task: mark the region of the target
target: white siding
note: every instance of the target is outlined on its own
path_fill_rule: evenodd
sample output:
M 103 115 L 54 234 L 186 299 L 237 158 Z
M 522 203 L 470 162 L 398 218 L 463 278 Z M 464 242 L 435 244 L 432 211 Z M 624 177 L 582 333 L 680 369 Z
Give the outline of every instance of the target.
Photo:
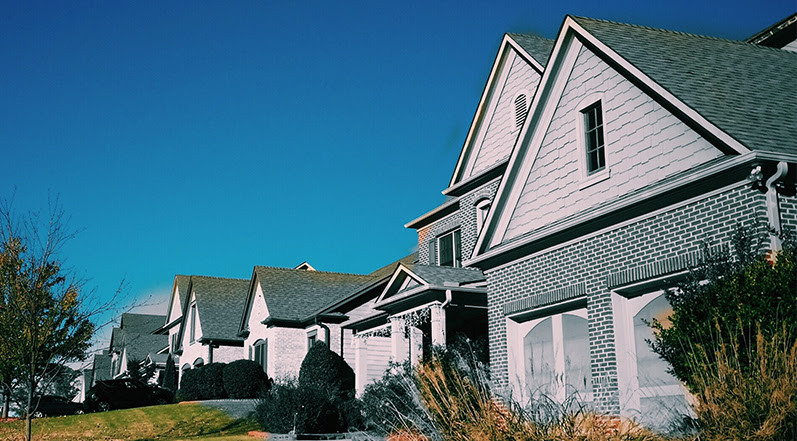
M 508 226 L 504 240 L 516 237 L 580 212 L 585 212 L 618 197 L 721 156 L 721 152 L 587 49 L 582 47 L 536 158 L 526 158 L 535 161 Z M 582 107 L 590 104 L 584 100 L 590 96 L 601 97 L 604 113 L 606 165 L 610 172 L 610 178 L 583 188 L 582 154 L 585 156 L 579 124 Z
M 366 384 L 381 379 L 384 375 L 389 365 L 391 353 L 391 337 L 368 337 L 367 344 L 368 361 L 367 378 Z

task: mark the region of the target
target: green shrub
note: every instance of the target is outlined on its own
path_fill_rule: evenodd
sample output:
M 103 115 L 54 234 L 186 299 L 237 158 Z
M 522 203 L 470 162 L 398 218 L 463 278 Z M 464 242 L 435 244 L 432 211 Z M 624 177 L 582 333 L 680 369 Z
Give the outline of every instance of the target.
M 162 376 L 159 380 L 159 385 L 173 392 L 177 391 L 177 369 L 175 365 L 174 360 L 170 354 L 167 359 L 164 371 L 162 371 Z
M 192 401 L 201 399 L 200 391 L 198 387 L 199 369 L 190 369 L 183 372 L 180 382 L 180 387 L 177 394 L 178 401 Z
M 270 384 L 261 366 L 254 361 L 242 359 L 230 363 L 225 366 L 223 370 L 223 380 L 224 388 L 230 398 L 239 399 L 244 399 L 255 398 L 259 396 L 264 388 L 268 388 Z
M 793 319 L 797 314 L 797 259 L 789 241 L 785 250 L 777 255 L 775 263 L 759 253 L 760 247 L 749 231 L 739 227 L 733 236 L 731 249 L 714 251 L 704 245 L 704 261 L 691 270 L 688 281 L 675 290 L 667 292 L 667 298 L 673 310 L 668 327 L 656 321 L 652 323 L 656 336 L 652 344 L 652 349 L 671 365 L 673 374 L 687 385 L 693 393 L 699 393 L 699 385 L 696 376 L 702 372 L 693 370 L 692 360 L 703 355 L 708 357 L 705 361 L 709 367 L 717 366 L 714 351 L 707 351 L 702 354 L 697 353 L 699 347 L 716 348 L 722 342 L 737 342 L 740 367 L 747 372 L 752 365 L 746 358 L 755 342 L 755 335 L 760 331 L 766 340 L 772 338 L 785 320 L 789 328 L 787 334 L 797 338 L 797 323 Z
M 224 363 L 210 363 L 198 369 L 199 373 L 197 385 L 201 399 L 219 399 L 226 398 L 227 394 L 224 388 L 223 372 L 225 365 Z
M 330 350 L 324 342 L 317 341 L 309 350 L 301 364 L 298 381 L 301 387 L 314 388 L 321 388 L 336 391 L 343 397 L 353 396 L 355 384 L 355 373 L 342 357 Z
M 403 364 L 395 364 L 390 366 L 381 379 L 366 386 L 365 390 L 360 399 L 365 429 L 386 436 L 397 429 L 414 430 L 420 433 L 431 433 L 433 424 L 417 396 L 414 377 L 415 372 L 407 361 Z

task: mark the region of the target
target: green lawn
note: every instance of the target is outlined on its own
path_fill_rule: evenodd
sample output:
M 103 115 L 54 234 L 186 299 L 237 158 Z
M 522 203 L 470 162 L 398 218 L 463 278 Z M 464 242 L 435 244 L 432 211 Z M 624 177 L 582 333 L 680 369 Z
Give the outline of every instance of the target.
M 33 439 L 38 440 L 101 440 L 105 441 L 162 440 L 201 440 L 234 441 L 255 440 L 245 435 L 251 430 L 259 430 L 257 424 L 250 420 L 234 420 L 220 410 L 207 408 L 197 404 L 173 404 L 82 415 L 38 419 L 33 421 Z M 24 440 L 24 421 L 0 422 L 0 440 Z

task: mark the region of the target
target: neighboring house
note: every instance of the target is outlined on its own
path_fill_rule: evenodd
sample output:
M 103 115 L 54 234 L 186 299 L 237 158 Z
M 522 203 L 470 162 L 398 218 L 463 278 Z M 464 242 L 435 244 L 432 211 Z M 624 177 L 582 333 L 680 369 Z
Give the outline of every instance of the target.
M 505 35 L 445 195 L 450 197 L 443 205 L 406 225 L 419 231 L 419 265 L 401 265 L 373 307 L 388 314 L 369 323 L 349 323 L 359 334 L 391 335 L 394 359 L 401 359 L 402 338 L 443 342 L 453 313 L 440 314 L 456 302 L 458 289 L 465 306 L 486 306 L 492 380 L 500 391 L 521 402 L 541 393 L 561 401 L 573 394 L 599 411 L 636 417 L 653 426 L 665 424 L 673 413 L 688 412 L 687 393 L 645 341 L 651 338 L 648 320 L 666 317 L 671 310 L 663 294 L 685 274 L 704 240 L 726 245 L 737 224 L 780 230 L 784 224 L 797 228 L 797 200 L 794 196 L 797 150 L 797 55 L 788 51 L 739 42 L 571 16 L 567 16 L 555 42 L 528 35 Z M 791 50 L 794 37 L 776 45 Z M 425 328 L 407 326 L 408 321 L 431 324 Z M 772 235 L 769 247 L 778 250 L 779 240 Z M 793 17 L 779 28 L 789 32 Z
M 230 362 L 241 358 L 241 348 L 243 344 L 243 338 L 237 336 L 238 326 L 246 298 L 249 279 L 233 279 L 191 275 L 185 281 L 184 276 L 176 276 L 175 281 L 175 292 L 180 283 L 187 282 L 184 293 L 180 285 L 180 295 L 184 294 L 186 299 L 182 311 L 182 319 L 177 319 L 175 313 L 170 316 L 175 320 L 179 320 L 179 330 L 177 334 L 178 347 L 173 353 L 179 356 L 180 378 L 185 370 L 215 362 Z M 173 296 L 172 301 L 175 306 L 177 301 Z
M 166 351 L 167 347 L 167 337 L 163 335 L 153 335 L 153 332 L 160 328 L 166 317 L 161 315 L 125 313 L 121 315 L 120 327 L 113 328 L 111 337 L 110 346 L 111 359 L 110 374 L 111 378 L 118 378 L 126 375 L 128 361 L 134 360 L 142 363 L 148 355 Z
M 183 314 L 188 298 L 188 289 L 191 276 L 183 275 L 175 275 L 167 310 L 165 324 L 154 332 L 158 334 L 168 335 L 168 353 L 172 354 L 176 366 L 180 366 L 179 361 L 179 357 L 176 353 L 180 346 L 179 336 L 180 328 L 183 318 Z
M 238 320 L 238 333 L 244 340 L 241 357 L 257 361 L 269 377 L 279 379 L 298 376 L 300 365 L 310 346 L 316 341 L 324 341 L 339 355 L 343 352 L 345 337 L 339 325 L 348 318 L 342 313 L 323 313 L 330 305 L 350 296 L 375 280 L 375 276 L 315 271 L 309 264 L 304 263 L 294 269 L 259 266 L 254 267 L 242 316 Z

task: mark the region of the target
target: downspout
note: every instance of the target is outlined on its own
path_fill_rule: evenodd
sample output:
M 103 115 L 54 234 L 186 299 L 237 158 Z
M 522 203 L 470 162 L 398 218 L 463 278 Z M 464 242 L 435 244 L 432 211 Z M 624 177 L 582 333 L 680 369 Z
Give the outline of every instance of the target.
M 778 192 L 777 185 L 786 175 L 788 171 L 788 162 L 781 161 L 777 165 L 776 172 L 767 180 L 765 185 L 766 189 L 766 209 L 770 230 L 770 237 L 771 241 L 770 246 L 771 251 L 780 251 L 782 248 L 782 242 L 780 235 L 782 231 L 779 208 Z
M 452 293 L 451 289 L 446 289 L 445 293 L 446 297 L 446 299 L 441 305 L 441 309 L 445 308 L 451 303 L 452 299 Z
M 326 325 L 316 317 L 315 320 L 315 324 L 324 330 L 324 340 L 329 348 L 331 348 L 332 347 L 330 343 L 330 330 L 327 325 Z M 342 347 L 343 346 L 341 342 L 341 349 Z M 341 352 L 341 357 L 342 355 L 342 350 Z

